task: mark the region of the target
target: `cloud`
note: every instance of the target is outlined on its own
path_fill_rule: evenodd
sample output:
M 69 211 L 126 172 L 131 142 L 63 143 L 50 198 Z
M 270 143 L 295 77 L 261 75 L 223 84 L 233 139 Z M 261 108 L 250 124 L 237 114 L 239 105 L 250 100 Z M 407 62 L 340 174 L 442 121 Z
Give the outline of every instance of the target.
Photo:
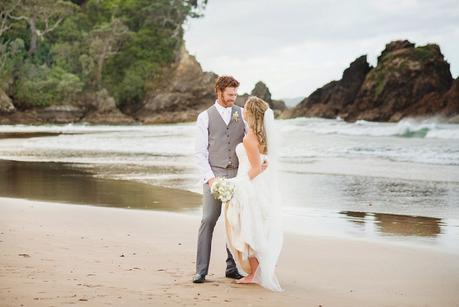
M 218 0 L 210 0 L 203 18 L 190 20 L 186 26 L 185 38 L 189 51 L 195 55 L 205 69 L 221 74 L 234 74 L 241 82 L 241 92 L 249 92 L 257 81 L 264 80 L 275 98 L 305 96 L 317 88 L 334 79 L 339 79 L 343 71 L 354 59 L 363 54 L 368 54 L 369 63 L 375 66 L 377 57 L 383 49 L 386 43 L 396 39 L 408 39 L 418 45 L 434 42 L 439 44 L 445 57 L 451 65 L 453 76 L 459 75 L 459 1 L 396 0 L 374 1 L 337 1 L 333 0 L 317 1 L 286 0 L 282 1 L 253 0 L 249 1 L 235 0 L 230 1 Z

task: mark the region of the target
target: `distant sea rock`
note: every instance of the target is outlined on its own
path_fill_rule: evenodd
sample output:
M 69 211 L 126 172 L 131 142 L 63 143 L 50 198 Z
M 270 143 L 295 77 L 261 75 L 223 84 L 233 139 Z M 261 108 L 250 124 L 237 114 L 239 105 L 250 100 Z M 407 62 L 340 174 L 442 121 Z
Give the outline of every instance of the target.
M 406 39 L 388 43 L 379 57 L 376 67 L 370 67 L 365 56 L 358 57 L 344 72 L 341 80 L 331 82 L 313 92 L 294 108 L 286 111 L 281 117 L 287 118 L 303 116 L 313 116 L 329 118 L 340 117 L 347 121 L 365 120 L 376 121 L 398 121 L 405 117 L 419 116 L 424 117 L 436 115 L 449 118 L 459 114 L 459 90 L 458 80 L 453 80 L 450 70 L 450 65 L 445 60 L 438 45 L 432 44 L 417 47 Z
M 243 107 L 245 103 L 249 96 L 255 96 L 260 98 L 267 102 L 274 111 L 276 115 L 280 114 L 280 113 L 287 108 L 285 102 L 281 100 L 276 100 L 272 99 L 270 91 L 266 84 L 259 80 L 255 85 L 250 95 L 246 93 L 237 97 L 236 104 Z

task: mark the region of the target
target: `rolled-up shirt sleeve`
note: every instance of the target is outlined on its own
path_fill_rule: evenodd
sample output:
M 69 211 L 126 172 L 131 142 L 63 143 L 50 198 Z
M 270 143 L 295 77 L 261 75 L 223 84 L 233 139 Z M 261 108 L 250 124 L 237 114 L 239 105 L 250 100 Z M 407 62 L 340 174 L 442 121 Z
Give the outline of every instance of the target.
M 210 166 L 208 158 L 209 157 L 208 146 L 208 117 L 207 112 L 203 112 L 198 115 L 196 126 L 196 133 L 195 152 L 195 156 L 197 163 L 201 176 L 201 183 L 204 184 L 208 182 L 211 178 L 215 177 L 215 176 Z

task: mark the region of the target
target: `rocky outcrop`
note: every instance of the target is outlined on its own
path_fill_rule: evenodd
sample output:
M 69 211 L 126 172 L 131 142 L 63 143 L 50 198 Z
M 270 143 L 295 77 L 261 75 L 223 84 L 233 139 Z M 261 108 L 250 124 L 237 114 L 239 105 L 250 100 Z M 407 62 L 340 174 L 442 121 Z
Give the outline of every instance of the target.
M 341 79 L 337 81 L 333 81 L 316 90 L 302 101 L 294 108 L 290 112 L 290 117 L 305 116 L 313 116 L 330 118 L 334 118 L 350 105 L 354 102 L 355 98 L 358 93 L 367 74 L 371 68 L 367 61 L 367 56 L 361 56 L 352 62 L 348 68 L 344 71 Z
M 445 117 L 448 117 L 459 116 L 459 78 L 458 78 L 454 80 L 453 84 L 446 94 L 443 97 L 443 105 L 442 110 L 440 114 Z
M 7 95 L 1 88 L 0 90 L 0 114 L 8 114 L 12 113 L 16 110 L 11 100 Z
M 76 106 L 70 105 L 58 105 L 56 106 L 51 106 L 46 108 L 40 109 L 35 110 L 34 114 L 35 114 L 38 121 L 45 122 L 50 122 L 58 124 L 62 124 L 72 122 L 77 122 L 81 120 L 85 113 L 85 109 Z
M 75 122 L 79 122 L 84 114 L 85 110 L 79 108 L 75 106 L 69 105 L 59 105 L 57 106 L 52 106 L 45 108 L 38 108 L 28 109 L 24 111 L 17 111 L 7 115 L 0 115 L 0 124 L 43 124 L 50 123 L 61 124 Z
M 267 88 L 266 84 L 261 81 L 260 81 L 258 82 L 257 82 L 253 90 L 252 89 L 251 95 L 259 97 L 266 101 L 270 106 L 272 109 L 281 111 L 286 109 L 286 106 L 284 101 L 280 100 L 276 100 L 272 99 L 271 94 L 268 87 Z
M 81 119 L 81 121 L 94 124 L 127 124 L 135 122 L 135 120 L 129 116 L 126 115 L 119 110 L 116 105 L 115 99 L 109 95 L 105 88 L 97 92 L 87 95 L 85 100 L 90 101 L 84 105 L 89 106 L 89 109 L 84 115 Z
M 334 118 L 338 116 L 348 121 L 353 121 L 361 119 L 375 121 L 396 121 L 409 116 L 424 116 L 441 115 L 449 117 L 459 113 L 457 90 L 457 82 L 453 82 L 449 64 L 445 61 L 438 45 L 430 44 L 425 46 L 415 47 L 413 43 L 406 41 L 393 41 L 387 45 L 378 58 L 377 66 L 372 68 L 368 65 L 365 55 L 354 61 L 344 73 L 342 79 L 338 81 L 333 81 L 314 92 L 296 107 L 286 112 L 283 117 L 312 116 Z
M 150 86 L 151 90 L 148 91 L 143 105 L 137 110 L 133 111 L 134 118 L 144 123 L 160 123 L 186 121 L 194 121 L 199 113 L 212 104 L 215 100 L 215 83 L 217 75 L 210 72 L 204 72 L 194 56 L 190 55 L 183 45 L 177 58 L 172 66 L 165 69 L 160 80 Z
M 97 124 L 126 124 L 135 122 L 134 119 L 124 114 L 116 107 L 115 100 L 109 96 L 105 89 L 95 93 L 87 93 L 80 98 L 81 101 L 71 104 L 53 105 L 43 108 L 33 108 L 22 111 L 12 112 L 14 113 L 0 115 L 0 124 L 44 124 L 49 123 L 60 124 L 82 122 Z
M 255 86 L 251 92 L 252 97 L 253 96 L 256 96 L 260 98 L 269 103 L 272 101 L 271 94 L 269 89 L 266 85 L 266 84 L 261 81 L 260 81 L 256 83 Z
M 274 111 L 276 115 L 281 114 L 279 113 L 287 108 L 284 101 L 280 100 L 276 100 L 272 99 L 270 91 L 266 84 L 259 80 L 256 84 L 250 95 L 246 93 L 237 97 L 236 104 L 243 107 L 245 103 L 249 96 L 255 96 L 260 98 L 267 102 Z

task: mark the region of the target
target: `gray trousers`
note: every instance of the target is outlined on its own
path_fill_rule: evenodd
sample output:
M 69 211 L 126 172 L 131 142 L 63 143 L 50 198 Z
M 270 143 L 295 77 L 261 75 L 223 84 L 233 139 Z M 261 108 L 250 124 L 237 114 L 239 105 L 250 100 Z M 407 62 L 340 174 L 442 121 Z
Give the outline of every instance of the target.
M 221 201 L 215 199 L 212 195 L 208 183 L 204 183 L 203 186 L 203 214 L 199 230 L 197 250 L 196 273 L 204 276 L 208 274 L 208 270 L 211 252 L 211 246 L 214 228 L 221 213 L 222 204 Z M 237 174 L 237 169 L 231 168 L 223 168 L 211 167 L 216 177 L 234 178 Z M 227 263 L 226 273 L 237 271 L 236 264 L 228 248 L 226 248 L 227 254 L 226 265 Z

